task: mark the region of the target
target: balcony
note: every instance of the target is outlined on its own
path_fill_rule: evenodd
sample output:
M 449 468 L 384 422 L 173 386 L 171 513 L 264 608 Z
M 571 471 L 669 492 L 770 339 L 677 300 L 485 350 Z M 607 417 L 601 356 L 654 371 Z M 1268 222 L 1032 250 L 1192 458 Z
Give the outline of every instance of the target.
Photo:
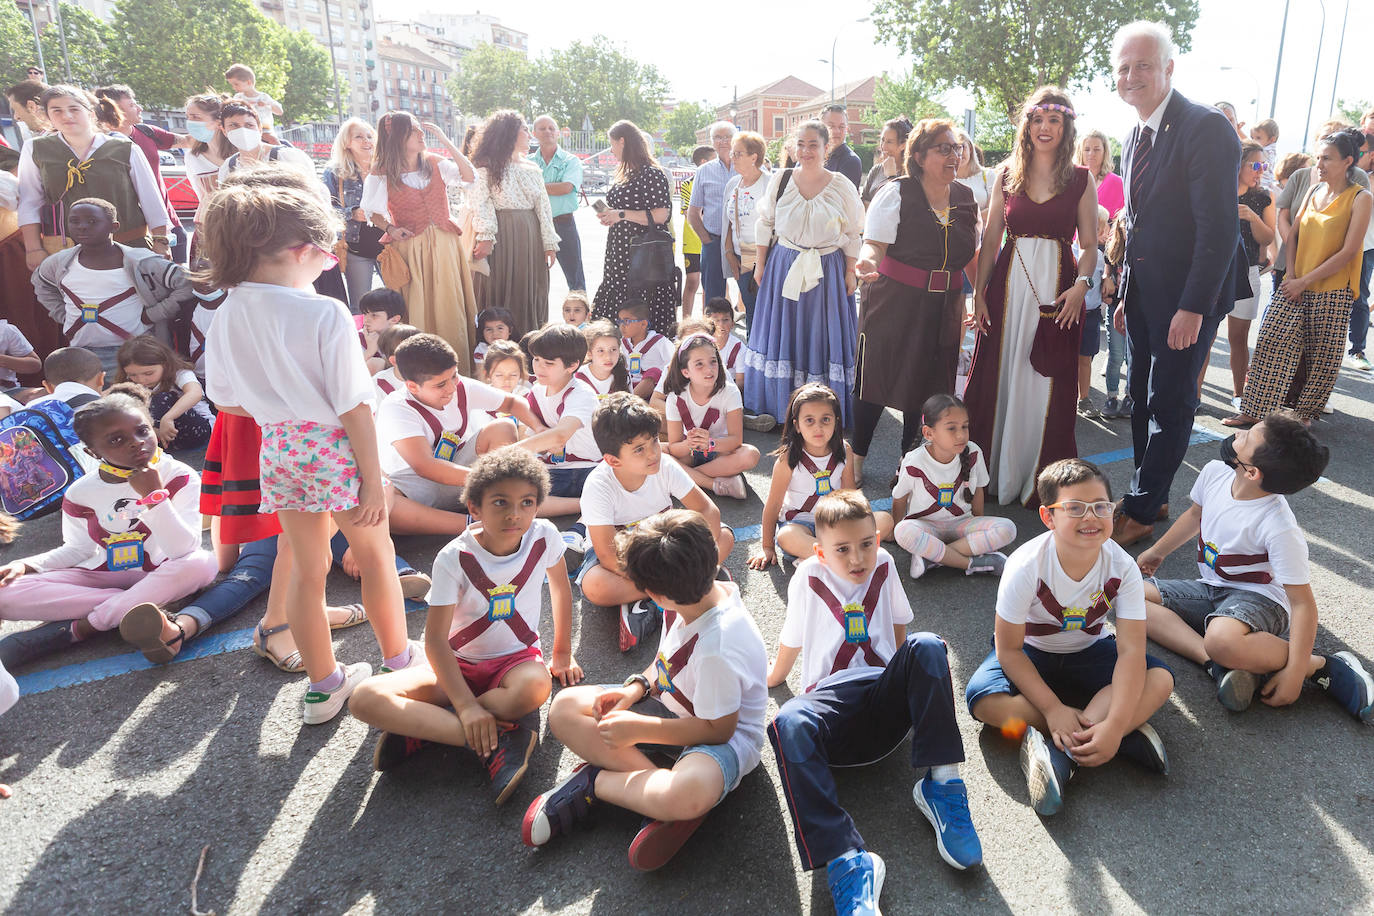
M 365 49 L 371 51 L 374 47 L 374 43 L 371 39 L 367 39 L 364 43 Z
M 370 70 L 374 70 L 376 66 L 376 63 L 374 59 L 368 58 L 365 62 L 366 69 Z
M 369 92 L 374 92 L 378 89 L 379 85 L 378 81 L 374 80 L 370 80 L 367 85 Z
M 370 30 L 372 26 L 372 20 L 364 19 L 361 26 L 364 31 Z

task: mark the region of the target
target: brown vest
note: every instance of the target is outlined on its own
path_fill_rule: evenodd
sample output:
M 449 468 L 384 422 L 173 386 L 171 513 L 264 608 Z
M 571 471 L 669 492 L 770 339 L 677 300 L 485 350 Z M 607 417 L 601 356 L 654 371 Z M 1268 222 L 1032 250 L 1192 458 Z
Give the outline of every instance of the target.
M 439 173 L 439 157 L 429 153 L 424 153 L 431 170 L 431 180 L 424 189 L 415 189 L 401 182 L 392 183 L 388 181 L 388 208 L 392 223 L 417 234 L 421 233 L 432 225 L 445 232 L 461 232 L 451 216 L 446 186 Z
M 104 143 L 95 149 L 85 161 L 80 162 L 58 133 L 32 138 L 33 160 L 38 169 L 45 196 L 45 204 L 57 206 L 60 211 L 57 226 L 59 234 L 65 235 L 65 217 L 70 205 L 77 200 L 93 197 L 108 201 L 115 206 L 122 236 L 147 225 L 130 173 L 130 159 L 133 143 L 121 135 L 109 135 Z

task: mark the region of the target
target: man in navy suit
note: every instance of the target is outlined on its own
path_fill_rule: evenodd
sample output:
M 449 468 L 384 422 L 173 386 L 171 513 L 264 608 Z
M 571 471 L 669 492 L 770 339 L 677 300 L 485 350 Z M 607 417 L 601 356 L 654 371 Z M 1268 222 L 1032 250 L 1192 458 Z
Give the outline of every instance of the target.
M 1139 120 L 1123 147 L 1128 237 L 1123 283 L 1125 296 L 1114 317 L 1120 329 L 1124 320 L 1132 361 L 1127 387 L 1135 403 L 1132 419 L 1135 475 L 1118 511 L 1113 537 L 1124 546 L 1151 535 L 1155 522 L 1167 516 L 1168 491 L 1187 449 L 1198 402 L 1197 379 L 1206 362 L 1220 321 L 1234 307 L 1239 229 L 1234 187 L 1240 160 L 1239 140 L 1224 116 L 1214 108 L 1193 103 L 1171 88 L 1174 46 L 1167 26 L 1139 21 L 1122 28 L 1115 37 L 1113 55 L 1119 96 L 1136 110 Z

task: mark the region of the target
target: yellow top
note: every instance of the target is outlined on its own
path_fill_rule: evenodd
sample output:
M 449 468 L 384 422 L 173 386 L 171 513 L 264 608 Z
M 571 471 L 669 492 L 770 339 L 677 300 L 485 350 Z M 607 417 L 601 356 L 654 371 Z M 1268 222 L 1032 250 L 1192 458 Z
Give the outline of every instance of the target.
M 1357 184 L 1352 183 L 1323 209 L 1318 209 L 1314 204 L 1315 194 L 1310 197 L 1300 216 L 1298 244 L 1295 261 L 1296 276 L 1304 276 L 1322 264 L 1344 246 L 1352 215 L 1354 199 L 1363 189 Z M 1358 295 L 1362 259 L 1357 255 L 1333 275 L 1316 282 L 1308 289 L 1312 292 L 1324 292 L 1348 288 Z
M 702 250 L 702 245 L 701 241 L 685 217 L 691 203 L 691 194 L 693 179 L 689 178 L 682 183 L 680 193 L 680 211 L 683 216 L 682 227 L 682 254 L 700 254 Z

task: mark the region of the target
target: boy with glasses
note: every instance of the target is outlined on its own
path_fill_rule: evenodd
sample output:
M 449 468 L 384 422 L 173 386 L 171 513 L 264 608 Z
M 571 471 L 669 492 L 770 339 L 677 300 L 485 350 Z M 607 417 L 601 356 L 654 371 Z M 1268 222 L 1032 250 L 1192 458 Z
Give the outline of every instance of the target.
M 1037 481 L 1041 519 L 1049 531 L 1021 546 L 1008 560 L 999 585 L 993 650 L 968 682 L 966 698 L 972 717 L 1022 739 L 1020 756 L 1034 810 L 1045 817 L 1061 809 L 1065 787 L 1078 766 L 1102 766 L 1120 753 L 1151 771 L 1167 775 L 1169 762 L 1162 741 L 1147 721 L 1172 694 L 1173 678 L 1170 668 L 1146 653 L 1146 614 L 1141 574 L 1132 558 L 1111 539 L 1114 509 L 1107 480 L 1099 467 L 1080 459 L 1062 459 L 1044 468 Z M 1114 613 L 1115 636 L 1105 626 L 1108 612 Z
M 649 305 L 641 299 L 626 302 L 618 311 L 617 324 L 622 336 L 621 344 L 629 375 L 629 383 L 634 394 L 648 402 L 652 397 L 656 386 L 673 356 L 673 342 L 661 333 L 649 331 Z
M 1197 545 L 1198 580 L 1151 580 L 1145 584 L 1148 637 L 1200 665 L 1216 680 L 1218 701 L 1230 711 L 1244 711 L 1258 692 L 1268 706 L 1284 706 L 1296 701 L 1305 682 L 1325 692 L 1360 722 L 1374 718 L 1374 682 L 1357 657 L 1346 651 L 1324 656 L 1313 652 L 1318 615 L 1309 575 L 1307 543 L 1285 496 L 1300 491 L 1320 478 L 1330 454 L 1297 419 L 1280 412 L 1222 442 L 1220 458 L 1205 465 L 1190 492 L 1192 503 L 1162 538 L 1137 559 L 1142 573 L 1152 575 L 1171 552 L 1188 542 Z

